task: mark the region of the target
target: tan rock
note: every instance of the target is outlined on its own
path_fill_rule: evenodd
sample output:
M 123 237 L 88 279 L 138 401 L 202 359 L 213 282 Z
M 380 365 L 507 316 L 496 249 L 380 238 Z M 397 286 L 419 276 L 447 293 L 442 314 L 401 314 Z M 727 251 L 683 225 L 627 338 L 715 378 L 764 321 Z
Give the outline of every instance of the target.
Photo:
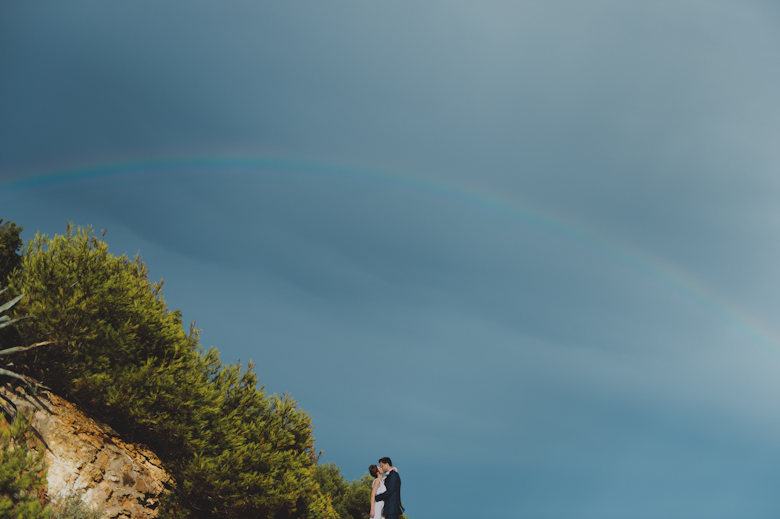
M 149 488 L 146 483 L 144 479 L 140 478 L 136 481 L 135 487 L 136 491 L 142 494 L 146 494 L 149 492 Z
M 19 411 L 29 418 L 44 445 L 48 467 L 47 476 L 47 497 L 55 503 L 72 495 L 80 495 L 91 507 L 103 510 L 102 517 L 108 519 L 125 517 L 129 519 L 148 519 L 156 517 L 160 494 L 172 490 L 174 481 L 157 456 L 143 445 L 126 443 L 108 426 L 90 419 L 66 400 L 45 392 L 36 396 L 12 393 L 5 387 L 0 387 L 0 393 L 13 401 Z

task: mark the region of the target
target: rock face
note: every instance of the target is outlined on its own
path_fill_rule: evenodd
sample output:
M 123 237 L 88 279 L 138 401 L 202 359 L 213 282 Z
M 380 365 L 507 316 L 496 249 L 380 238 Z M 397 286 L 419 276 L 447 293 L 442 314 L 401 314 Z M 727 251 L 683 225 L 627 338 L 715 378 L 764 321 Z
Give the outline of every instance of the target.
M 87 417 L 71 404 L 53 394 L 40 393 L 34 397 L 0 388 L 2 395 L 12 400 L 19 411 L 28 418 L 44 443 L 47 465 L 48 498 L 54 503 L 71 496 L 80 496 L 91 508 L 102 510 L 103 519 L 143 519 L 156 517 L 160 495 L 173 489 L 173 479 L 163 468 L 161 462 L 154 453 L 142 446 L 124 442 L 111 428 Z

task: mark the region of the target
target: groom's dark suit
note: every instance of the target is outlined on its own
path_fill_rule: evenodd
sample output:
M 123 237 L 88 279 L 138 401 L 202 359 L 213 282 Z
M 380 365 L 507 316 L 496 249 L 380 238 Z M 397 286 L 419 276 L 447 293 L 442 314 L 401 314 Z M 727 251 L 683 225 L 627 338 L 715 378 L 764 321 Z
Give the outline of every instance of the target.
M 390 471 L 385 481 L 386 491 L 375 496 L 375 501 L 384 501 L 383 514 L 387 519 L 396 518 L 404 511 L 401 505 L 401 499 L 400 495 L 401 483 L 400 477 L 396 471 Z

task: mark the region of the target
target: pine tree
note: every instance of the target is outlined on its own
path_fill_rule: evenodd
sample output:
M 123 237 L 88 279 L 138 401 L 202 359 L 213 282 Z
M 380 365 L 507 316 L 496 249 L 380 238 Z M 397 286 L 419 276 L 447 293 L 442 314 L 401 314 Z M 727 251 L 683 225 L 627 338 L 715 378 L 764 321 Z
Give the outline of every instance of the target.
M 177 480 L 176 494 L 165 501 L 164 512 L 179 518 L 232 518 L 337 519 L 329 499 L 320 492 L 314 477 L 316 462 L 310 418 L 289 395 L 267 397 L 251 367 L 221 364 L 217 350 L 202 350 L 194 325 L 187 334 L 182 327 L 181 313 L 169 310 L 161 294 L 162 282 L 150 283 L 147 269 L 139 257 L 113 256 L 106 243 L 95 237 L 90 229 L 75 229 L 69 224 L 65 235 L 51 238 L 39 234 L 24 247 L 22 263 L 9 280 L 11 296 L 26 293 L 17 311 L 31 317 L 17 327 L 21 342 L 54 341 L 54 346 L 23 353 L 19 363 L 25 375 L 33 377 L 75 402 L 132 440 L 144 442 L 156 451 Z

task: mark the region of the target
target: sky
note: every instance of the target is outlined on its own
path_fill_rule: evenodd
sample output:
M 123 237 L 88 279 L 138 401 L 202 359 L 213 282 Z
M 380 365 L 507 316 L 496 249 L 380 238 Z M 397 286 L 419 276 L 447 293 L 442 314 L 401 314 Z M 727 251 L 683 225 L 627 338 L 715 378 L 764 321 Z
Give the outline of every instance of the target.
M 105 2 L 3 2 L 0 6 L 0 217 L 24 226 L 23 238 L 64 233 L 67 222 L 105 230 L 110 249 L 116 255 L 140 253 L 155 279 L 163 278 L 166 303 L 202 329 L 201 344 L 219 348 L 224 362 L 253 362 L 268 393 L 290 393 L 312 417 L 317 448 L 350 479 L 361 477 L 379 457 L 390 456 L 404 481 L 402 495 L 409 519 L 495 517 L 540 519 L 777 518 L 780 475 L 780 146 L 780 9 L 774 2 L 502 1 L 240 1 Z

